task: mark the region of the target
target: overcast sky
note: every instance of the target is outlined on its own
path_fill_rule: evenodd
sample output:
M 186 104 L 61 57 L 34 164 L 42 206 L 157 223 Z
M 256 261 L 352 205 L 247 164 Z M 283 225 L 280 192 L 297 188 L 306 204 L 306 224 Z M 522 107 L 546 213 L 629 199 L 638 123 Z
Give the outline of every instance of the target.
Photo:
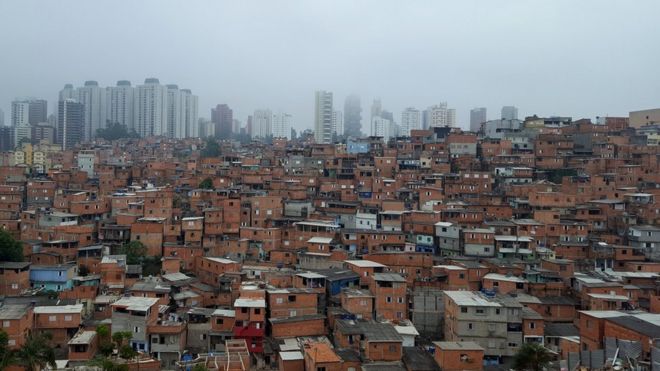
M 199 96 L 199 117 L 210 117 L 210 108 L 218 103 L 228 103 L 242 122 L 258 107 L 293 113 L 296 128 L 312 128 L 315 90 L 324 89 L 334 92 L 335 107 L 343 110 L 345 96 L 354 92 L 362 97 L 364 129 L 373 97 L 380 97 L 384 108 L 393 112 L 398 122 L 402 108 L 413 106 L 422 109 L 444 100 L 457 111 L 457 122 L 465 128 L 469 120 L 469 108 L 487 106 L 489 118 L 496 118 L 502 105 L 517 105 L 521 116 L 533 114 L 584 117 L 627 115 L 630 110 L 660 107 L 660 1 L 527 1 L 391 1 L 383 0 L 279 1 L 128 1 L 56 1 L 0 0 L 0 104 L 8 124 L 10 102 L 16 97 L 30 96 L 49 99 L 49 110 L 53 112 L 58 92 L 66 82 L 81 86 L 85 80 L 97 80 L 101 86 L 114 85 L 117 80 L 127 79 L 137 86 L 147 77 L 158 77 L 162 83 L 175 83 Z

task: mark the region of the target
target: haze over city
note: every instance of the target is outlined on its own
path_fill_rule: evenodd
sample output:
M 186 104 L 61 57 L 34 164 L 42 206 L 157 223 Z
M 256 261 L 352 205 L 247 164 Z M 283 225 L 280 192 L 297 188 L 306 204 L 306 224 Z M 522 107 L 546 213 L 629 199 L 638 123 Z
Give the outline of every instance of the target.
M 636 1 L 634 8 L 624 2 L 604 1 L 489 2 L 483 1 L 440 2 L 366 1 L 286 1 L 282 2 L 150 1 L 131 2 L 101 1 L 4 1 L 0 3 L 0 49 L 3 55 L 0 71 L 0 106 L 8 123 L 11 101 L 16 98 L 33 97 L 49 100 L 49 114 L 56 111 L 58 92 L 67 82 L 80 87 L 87 80 L 97 80 L 101 86 L 114 86 L 118 80 L 130 80 L 135 87 L 149 77 L 159 78 L 161 84 L 175 83 L 199 96 L 199 117 L 210 118 L 210 109 L 220 102 L 230 105 L 243 125 L 255 109 L 264 108 L 291 113 L 296 130 L 314 127 L 314 91 L 326 90 L 334 93 L 335 106 L 341 109 L 347 94 L 357 93 L 362 99 L 363 130 L 368 127 L 369 106 L 376 97 L 398 122 L 402 109 L 411 106 L 421 109 L 445 101 L 456 110 L 456 125 L 467 129 L 471 107 L 488 107 L 489 117 L 495 119 L 502 105 L 517 105 L 521 118 L 531 114 L 581 117 L 624 116 L 630 111 L 655 106 L 660 100 L 659 48 L 655 45 L 660 36 L 660 4 L 654 1 Z
M 0 0 L 0 371 L 440 371 L 559 370 L 660 371 L 660 1 L 560 0 L 423 0 L 239 1 L 208 0 Z

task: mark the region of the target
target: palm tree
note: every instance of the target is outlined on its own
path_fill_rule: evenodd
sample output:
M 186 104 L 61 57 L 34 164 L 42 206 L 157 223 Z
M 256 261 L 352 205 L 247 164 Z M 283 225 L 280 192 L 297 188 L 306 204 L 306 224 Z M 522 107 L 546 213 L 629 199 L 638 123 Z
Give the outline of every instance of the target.
M 25 367 L 29 371 L 39 371 L 48 365 L 54 368 L 56 367 L 54 349 L 48 344 L 52 337 L 48 332 L 43 334 L 33 334 L 28 337 L 24 345 L 16 353 L 17 361 L 16 363 Z
M 0 370 L 3 370 L 9 366 L 16 364 L 16 359 L 15 352 L 8 348 L 8 334 L 0 329 Z
M 516 370 L 526 370 L 541 371 L 549 364 L 552 359 L 552 355 L 544 346 L 534 343 L 525 343 L 520 349 L 514 358 L 513 368 Z

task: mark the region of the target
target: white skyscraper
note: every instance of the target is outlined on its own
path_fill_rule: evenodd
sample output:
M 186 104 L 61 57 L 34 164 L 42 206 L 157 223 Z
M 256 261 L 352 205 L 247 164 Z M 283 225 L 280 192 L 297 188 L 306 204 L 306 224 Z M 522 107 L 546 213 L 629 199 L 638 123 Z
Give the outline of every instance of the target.
M 447 109 L 447 113 L 446 115 L 447 119 L 446 126 L 453 127 L 457 126 L 456 125 L 456 109 Z
M 271 130 L 272 126 L 272 122 L 273 116 L 271 110 L 267 109 L 262 109 L 258 110 L 255 110 L 252 122 L 252 138 L 267 138 L 272 134 Z
M 411 130 L 417 130 L 421 128 L 420 111 L 412 107 L 408 107 L 402 112 L 401 125 L 401 135 L 408 136 L 410 135 Z
M 198 104 L 198 97 L 192 94 L 191 90 L 187 89 L 180 89 L 181 109 L 181 120 L 183 129 L 181 132 L 181 138 L 199 137 L 199 133 Z
M 372 102 L 371 109 L 371 114 L 370 118 L 371 122 L 373 122 L 373 118 L 380 117 L 382 113 L 382 104 L 380 99 L 376 99 Z
M 183 123 L 181 103 L 181 95 L 177 85 L 172 84 L 166 85 L 167 89 L 167 131 L 162 134 L 171 138 L 185 138 L 185 124 Z
M 78 91 L 74 88 L 72 84 L 65 84 L 64 88 L 59 92 L 59 97 L 58 101 L 64 101 L 68 99 L 73 99 L 78 100 Z
M 482 124 L 487 121 L 487 109 L 484 107 L 478 107 L 470 110 L 470 131 L 474 132 L 478 132 L 481 128 Z
M 15 127 L 21 125 L 29 125 L 29 101 L 13 101 L 11 108 L 11 126 Z
M 71 149 L 76 145 L 82 141 L 82 133 L 84 126 L 84 108 L 82 104 L 73 99 L 66 99 L 58 101 L 57 136 L 57 143 L 61 145 L 63 150 L 67 150 Z
M 428 128 L 435 127 L 441 127 L 448 126 L 447 115 L 447 102 L 441 102 L 440 104 L 429 107 L 427 111 L 428 117 Z
M 147 78 L 144 84 L 137 87 L 134 94 L 135 103 L 134 104 L 134 115 L 135 129 L 141 137 L 156 136 L 162 135 L 167 132 L 167 117 L 168 113 L 167 98 L 167 88 L 159 83 L 158 78 Z
M 272 124 L 272 134 L 274 138 L 284 138 L 291 139 L 292 117 L 290 114 L 281 112 L 273 115 Z
M 518 118 L 518 108 L 514 106 L 503 106 L 501 112 L 501 118 L 504 120 L 517 120 Z
M 333 133 L 339 136 L 343 135 L 344 133 L 344 124 L 343 115 L 342 111 L 336 110 L 332 112 L 332 127 Z
M 29 102 L 25 101 L 13 101 L 11 107 L 11 125 L 14 131 L 14 141 L 13 145 L 16 147 L 20 144 L 23 139 L 31 140 L 31 127 L 29 123 Z
M 372 136 L 383 137 L 384 142 L 388 142 L 390 138 L 398 135 L 396 125 L 391 121 L 385 118 L 377 116 L 372 119 Z
M 100 88 L 96 81 L 86 81 L 83 87 L 77 88 L 78 101 L 84 105 L 84 133 L 83 131 L 84 140 L 89 140 L 95 136 L 98 129 L 106 127 L 106 106 L 105 89 Z
M 315 119 L 314 134 L 316 143 L 321 143 L 325 144 L 332 143 L 333 139 L 332 114 L 333 114 L 333 96 L 332 92 L 322 91 L 317 91 L 315 95 Z
M 111 123 L 118 123 L 125 126 L 129 131 L 135 128 L 134 121 L 134 89 L 131 85 L 130 81 L 122 80 L 117 82 L 117 87 L 106 87 L 106 100 L 107 120 Z

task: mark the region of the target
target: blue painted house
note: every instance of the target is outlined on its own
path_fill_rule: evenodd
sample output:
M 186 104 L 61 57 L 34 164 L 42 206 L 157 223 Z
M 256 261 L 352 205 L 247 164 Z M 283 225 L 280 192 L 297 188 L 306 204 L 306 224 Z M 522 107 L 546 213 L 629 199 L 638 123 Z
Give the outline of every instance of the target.
M 360 279 L 359 275 L 352 271 L 347 269 L 343 270 L 339 270 L 320 270 L 317 272 L 327 277 L 326 278 L 326 290 L 328 297 L 336 295 L 340 293 L 343 288 L 355 288 L 359 287 L 359 283 Z
M 349 138 L 347 141 L 346 149 L 348 154 L 353 154 L 368 153 L 370 149 L 370 145 L 368 141 L 357 139 Z
M 62 264 L 60 265 L 32 265 L 30 271 L 30 283 L 32 288 L 42 288 L 46 291 L 57 291 L 57 292 L 73 288 L 73 279 L 77 274 L 77 268 L 75 264 Z

